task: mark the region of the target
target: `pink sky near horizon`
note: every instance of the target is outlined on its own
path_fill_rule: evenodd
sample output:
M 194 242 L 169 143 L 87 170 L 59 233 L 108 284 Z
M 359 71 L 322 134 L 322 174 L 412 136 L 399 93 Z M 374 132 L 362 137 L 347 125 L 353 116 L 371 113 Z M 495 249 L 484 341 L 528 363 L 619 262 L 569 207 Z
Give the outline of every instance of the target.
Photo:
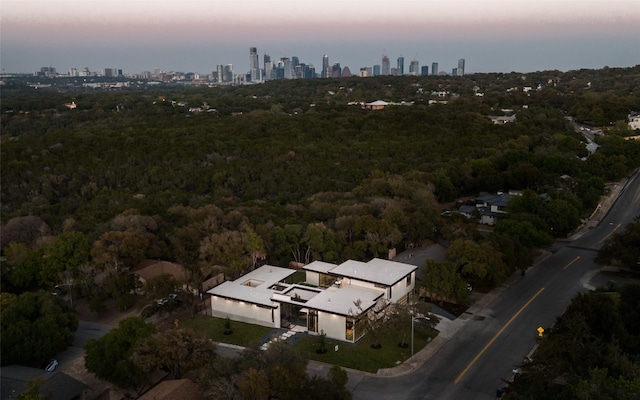
M 563 46 L 574 41 L 608 43 L 612 54 L 603 54 L 599 62 L 616 64 L 612 53 L 632 52 L 621 58 L 620 65 L 634 65 L 640 61 L 640 19 L 639 0 L 527 0 L 460 0 L 452 2 L 441 0 L 321 0 L 310 2 L 303 0 L 189 0 L 176 1 L 156 0 L 0 0 L 0 19 L 2 67 L 11 70 L 33 69 L 40 63 L 69 66 L 105 63 L 108 55 L 127 69 L 138 68 L 144 61 L 141 49 L 149 49 L 149 63 L 156 65 L 165 60 L 189 69 L 187 54 L 199 57 L 201 71 L 211 63 L 231 63 L 245 67 L 249 46 L 257 46 L 260 53 L 299 55 L 319 65 L 317 52 L 328 52 L 333 58 L 355 67 L 370 65 L 385 49 L 390 50 L 392 58 L 400 54 L 421 56 L 423 65 L 428 65 L 436 57 L 461 58 L 470 53 L 483 53 L 479 47 L 494 47 L 494 56 L 486 55 L 486 60 L 496 59 L 495 43 L 513 46 L 537 41 L 536 46 L 553 41 L 564 41 Z M 207 62 L 202 53 L 185 53 L 188 48 L 208 49 L 211 55 Z M 553 62 L 565 49 L 559 48 L 545 61 Z M 137 63 L 135 67 L 123 64 L 134 57 Z M 459 55 L 445 55 L 442 45 Z M 571 64 L 581 65 L 588 55 Z M 638 47 L 637 56 L 633 54 L 634 46 Z M 480 67 L 481 62 L 468 63 Z
M 507 34 L 511 37 L 558 34 L 595 30 L 615 33 L 635 29 L 640 25 L 640 8 L 637 1 L 586 1 L 564 0 L 538 2 L 510 0 L 442 2 L 425 0 L 367 1 L 326 1 L 314 3 L 295 1 L 215 1 L 191 0 L 179 2 L 136 0 L 110 2 L 63 0 L 34 1 L 28 0 L 6 0 L 1 3 L 3 40 L 25 42 L 78 40 L 109 41 L 114 38 L 146 41 L 182 39 L 199 35 L 220 35 L 220 40 L 228 40 L 231 35 L 238 39 L 265 37 L 281 38 L 316 36 L 321 33 L 338 38 L 353 35 L 367 37 L 382 35 L 402 37 L 420 34 L 446 35 L 463 37 L 471 34 L 492 37 Z

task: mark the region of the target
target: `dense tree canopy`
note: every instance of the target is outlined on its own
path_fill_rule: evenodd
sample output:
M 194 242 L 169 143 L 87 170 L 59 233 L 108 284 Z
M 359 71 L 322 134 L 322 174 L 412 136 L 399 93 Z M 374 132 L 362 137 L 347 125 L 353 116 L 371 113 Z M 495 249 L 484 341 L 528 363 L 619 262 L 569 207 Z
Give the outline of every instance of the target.
M 637 88 L 640 68 L 589 71 L 547 71 L 529 74 L 476 74 L 468 76 L 387 77 L 269 82 L 258 86 L 192 88 L 163 85 L 155 89 L 130 89 L 87 92 L 75 81 L 52 81 L 52 90 L 35 92 L 25 82 L 10 80 L 3 90 L 1 152 L 2 186 L 2 252 L 8 259 L 2 266 L 2 289 L 16 292 L 73 280 L 75 294 L 90 296 L 93 304 L 111 294 L 122 308 L 130 307 L 132 283 L 125 273 L 146 258 L 167 259 L 195 269 L 214 266 L 234 277 L 264 261 L 284 266 L 293 261 L 306 263 L 315 260 L 335 262 L 384 256 L 389 249 L 421 245 L 427 240 L 467 241 L 455 258 L 468 260 L 455 268 L 476 285 L 491 287 L 517 268 L 524 269 L 531 263 L 531 247 L 546 247 L 554 237 L 568 236 L 598 203 L 607 181 L 620 179 L 640 164 L 640 141 L 630 141 L 624 121 L 629 111 L 640 109 L 640 95 Z M 510 204 L 509 217 L 495 226 L 500 238 L 480 239 L 475 221 L 441 217 L 441 211 L 454 208 L 454 200 L 507 189 L 525 191 Z M 601 136 L 593 138 L 600 147 L 592 155 L 586 150 L 584 137 L 567 118 L 568 114 L 584 124 L 608 119 Z M 364 109 L 358 104 L 378 98 L 403 103 L 375 111 Z M 515 122 L 496 126 L 488 116 L 515 113 Z M 213 112 L 192 113 L 187 105 L 205 106 Z M 63 107 L 72 95 L 78 109 Z M 524 85 L 538 90 L 522 91 Z
M 636 274 L 640 273 L 640 216 L 638 216 L 634 222 L 627 225 L 623 232 L 617 233 L 607 240 L 598 252 L 596 262 L 602 265 L 609 265 L 618 267 L 622 269 L 629 270 Z
M 118 326 L 99 339 L 90 339 L 84 346 L 86 352 L 85 363 L 87 370 L 95 374 L 98 378 L 106 380 L 122 388 L 138 387 L 146 382 L 145 375 L 145 370 L 136 365 L 131 358 L 139 342 L 155 333 L 155 327 L 140 317 L 131 317 L 121 321 Z
M 567 398 L 604 400 L 613 399 L 636 399 L 640 390 L 640 368 L 637 363 L 639 353 L 638 338 L 640 334 L 638 322 L 638 299 L 640 295 L 640 285 L 629 285 L 621 288 L 618 293 L 595 293 L 579 294 L 573 299 L 565 312 L 542 340 L 531 361 L 526 361 L 521 366 L 521 372 L 509 386 L 506 398 L 512 400 L 541 398 L 550 399 L 563 399 Z
M 60 352 L 72 344 L 78 324 L 78 318 L 62 298 L 41 291 L 39 292 L 26 292 L 18 296 L 7 293 L 0 293 L 1 319 L 0 323 L 2 342 L 2 364 L 18 364 L 36 366 Z

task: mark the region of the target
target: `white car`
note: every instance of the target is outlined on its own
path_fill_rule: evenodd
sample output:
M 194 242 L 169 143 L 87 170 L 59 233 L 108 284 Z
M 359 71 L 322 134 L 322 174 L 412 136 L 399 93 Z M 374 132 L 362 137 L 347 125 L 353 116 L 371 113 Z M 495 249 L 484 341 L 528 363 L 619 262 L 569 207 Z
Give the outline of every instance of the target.
M 46 365 L 44 368 L 44 370 L 48 372 L 52 372 L 56 369 L 59 364 L 57 360 L 55 359 L 51 359 Z

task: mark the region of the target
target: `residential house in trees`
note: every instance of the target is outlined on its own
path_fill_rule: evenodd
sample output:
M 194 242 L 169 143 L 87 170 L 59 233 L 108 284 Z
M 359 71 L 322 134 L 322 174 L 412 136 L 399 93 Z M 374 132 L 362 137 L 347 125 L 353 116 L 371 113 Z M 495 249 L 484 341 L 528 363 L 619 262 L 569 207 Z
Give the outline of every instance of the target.
M 633 112 L 628 115 L 628 123 L 629 129 L 634 130 L 640 130 L 640 112 Z
M 514 194 L 499 193 L 497 194 L 489 194 L 477 197 L 475 206 L 465 205 L 459 207 L 458 212 L 459 212 L 468 218 L 479 218 L 479 223 L 487 225 L 495 225 L 499 219 L 505 217 L 507 214 L 507 209 L 509 201 L 516 195 Z
M 324 332 L 328 338 L 354 343 L 366 334 L 367 319 L 376 318 L 390 303 L 406 303 L 414 291 L 417 266 L 376 258 L 368 262 L 350 260 L 338 265 L 317 261 L 304 266 L 305 282 L 293 283 L 285 282 L 297 271 L 287 268 L 265 265 L 233 281 L 228 281 L 208 291 L 211 296 L 212 316 L 277 328 L 289 328 L 295 325 L 310 333 Z

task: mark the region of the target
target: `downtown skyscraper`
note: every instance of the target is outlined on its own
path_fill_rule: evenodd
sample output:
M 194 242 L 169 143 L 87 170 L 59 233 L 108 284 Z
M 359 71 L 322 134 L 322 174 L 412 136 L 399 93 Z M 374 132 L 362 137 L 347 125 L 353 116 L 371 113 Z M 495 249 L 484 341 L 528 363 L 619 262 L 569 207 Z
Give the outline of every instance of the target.
M 403 56 L 399 56 L 397 60 L 397 66 L 396 73 L 399 77 L 400 76 L 404 75 L 404 58 Z
M 391 74 L 391 70 L 389 57 L 385 54 L 382 55 L 382 60 L 381 75 L 389 75 Z
M 252 82 L 256 82 L 262 80 L 261 71 L 259 64 L 259 59 L 256 47 L 250 47 L 250 58 L 249 62 L 250 68 L 250 78 Z
M 322 64 L 321 78 L 326 78 L 331 77 L 331 71 L 329 65 L 329 58 L 327 54 L 323 55 Z

